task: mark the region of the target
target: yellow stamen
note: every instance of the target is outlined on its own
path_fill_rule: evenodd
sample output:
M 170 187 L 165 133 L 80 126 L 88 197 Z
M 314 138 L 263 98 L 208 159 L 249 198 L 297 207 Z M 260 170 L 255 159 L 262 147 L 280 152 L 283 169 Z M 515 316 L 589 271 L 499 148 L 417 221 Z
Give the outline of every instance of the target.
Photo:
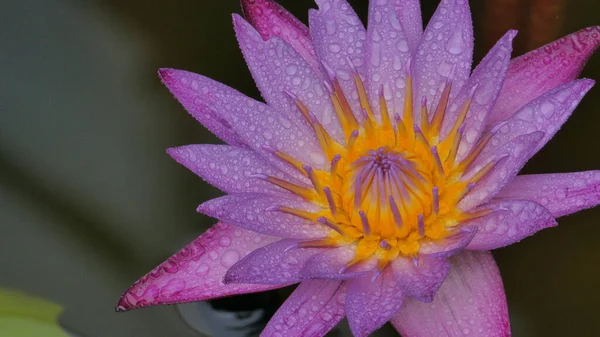
M 316 199 L 317 195 L 313 190 L 296 185 L 284 180 L 270 176 L 258 175 L 255 177 L 263 179 L 273 184 L 289 191 L 309 201 Z
M 437 143 L 441 129 L 448 103 L 451 89 L 452 86 L 450 81 L 447 81 L 442 93 L 440 100 L 431 122 L 431 132 L 432 138 L 436 140 L 434 143 Z

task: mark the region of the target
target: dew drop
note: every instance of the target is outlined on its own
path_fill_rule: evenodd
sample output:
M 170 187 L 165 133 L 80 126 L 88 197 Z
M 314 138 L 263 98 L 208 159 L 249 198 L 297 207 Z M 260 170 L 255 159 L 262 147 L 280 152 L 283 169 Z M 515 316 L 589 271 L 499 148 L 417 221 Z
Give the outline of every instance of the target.
M 381 49 L 379 44 L 372 44 L 371 47 L 371 51 L 370 60 L 371 64 L 375 67 L 377 67 L 380 65 L 381 59 Z
M 341 51 L 341 46 L 339 44 L 335 43 L 331 43 L 328 48 L 330 52 L 335 53 L 337 53 Z
M 399 51 L 404 52 L 408 52 L 409 50 L 409 48 L 408 43 L 406 39 L 400 39 L 397 43 L 396 47 Z
M 298 69 L 299 68 L 295 65 L 293 64 L 286 66 L 286 73 L 289 75 L 293 75 L 297 73 Z
M 466 48 L 467 46 L 462 36 L 462 33 L 460 29 L 457 29 L 451 38 L 447 43 L 446 46 L 446 50 L 450 53 L 454 55 L 458 55 L 462 53 Z
M 540 108 L 542 113 L 545 117 L 549 118 L 553 115 L 555 110 L 555 104 L 549 101 L 545 101 L 547 102 L 542 103 Z
M 221 265 L 227 268 L 231 267 L 232 266 L 240 259 L 240 255 L 238 251 L 234 250 L 226 250 L 228 251 L 224 252 L 222 256 L 220 261 Z
M 309 155 L 309 159 L 311 163 L 315 165 L 320 165 L 318 166 L 325 164 L 326 160 L 323 154 L 318 152 L 311 152 Z
M 207 265 L 203 264 L 199 265 L 195 272 L 196 275 L 202 276 L 207 274 L 209 270 L 209 267 Z
M 231 240 L 230 237 L 226 236 L 224 236 L 220 238 L 219 243 L 222 247 L 227 247 L 231 244 Z
M 335 34 L 337 30 L 337 26 L 335 20 L 331 19 L 328 19 L 325 24 L 326 32 L 330 35 L 331 35 Z

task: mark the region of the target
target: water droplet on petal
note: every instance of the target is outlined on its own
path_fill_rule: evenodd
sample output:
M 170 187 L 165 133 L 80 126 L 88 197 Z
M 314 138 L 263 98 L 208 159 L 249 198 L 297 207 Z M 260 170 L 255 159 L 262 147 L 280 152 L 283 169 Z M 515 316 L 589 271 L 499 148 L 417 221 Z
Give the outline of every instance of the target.
M 548 101 L 543 103 L 542 103 L 540 108 L 542 113 L 545 117 L 549 118 L 553 115 L 555 110 L 555 106 L 553 102 Z
M 467 47 L 467 46 L 462 36 L 462 31 L 458 28 L 454 33 L 450 40 L 447 42 L 446 47 L 447 51 L 452 54 L 457 55 L 462 54 L 460 53 L 464 52 Z
M 232 266 L 237 262 L 239 261 L 240 257 L 240 255 L 238 251 L 234 250 L 228 250 L 223 253 L 223 254 L 220 261 L 222 266 L 228 268 Z
M 337 53 L 341 51 L 341 47 L 340 44 L 335 43 L 331 43 L 328 48 L 330 52 L 335 53 Z

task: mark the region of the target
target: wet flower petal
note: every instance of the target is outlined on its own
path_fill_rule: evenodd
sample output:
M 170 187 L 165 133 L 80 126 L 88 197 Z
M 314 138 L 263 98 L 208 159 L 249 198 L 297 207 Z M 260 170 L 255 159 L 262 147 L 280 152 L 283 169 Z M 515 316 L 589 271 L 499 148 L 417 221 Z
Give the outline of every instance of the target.
M 395 8 L 396 12 L 408 41 L 408 43 L 410 50 L 415 51 L 416 50 L 423 33 L 423 25 L 420 4 L 420 0 L 391 0 L 391 1 Z
M 460 336 L 467 335 L 493 337 L 503 337 L 510 336 L 510 327 L 506 300 L 500 274 L 491 254 L 487 252 L 464 252 L 451 259 L 450 273 L 431 303 L 425 303 L 412 299 L 407 298 L 402 309 L 391 321 L 394 326 L 403 336 L 419 337 Z
M 467 247 L 467 249 L 476 250 L 491 250 L 503 247 L 518 242 L 527 237 L 532 235 L 541 230 L 558 225 L 550 212 L 541 205 L 533 201 L 521 200 L 494 201 L 483 206 L 483 208 L 488 208 L 498 210 L 490 214 L 479 219 L 468 222 L 466 225 L 476 226 L 478 229 L 476 235 Z
M 283 304 L 270 321 L 261 335 L 263 337 L 276 337 L 280 336 L 291 337 L 318 337 L 323 336 L 340 322 L 343 318 L 345 314 L 344 309 L 346 286 L 338 281 L 316 280 L 307 280 L 302 282 Z
M 464 128 L 463 138 L 459 146 L 458 154 L 459 158 L 463 158 L 472 148 L 480 137 L 487 118 L 497 100 L 497 98 L 502 87 L 510 59 L 512 50 L 512 41 L 516 35 L 517 31 L 508 31 L 489 52 L 475 69 L 450 106 L 446 119 L 444 121 L 444 128 L 442 132 L 444 136 L 448 135 L 463 109 L 465 102 L 469 101 L 469 109 L 465 116 L 464 122 L 462 127 Z
M 306 121 L 298 120 L 301 116 L 296 106 L 287 93 L 291 92 L 304 102 L 310 111 L 317 116 L 326 129 L 336 136 L 342 133 L 325 88 L 322 84 L 320 79 L 302 57 L 287 43 L 282 39 L 275 36 L 265 42 L 253 27 L 241 17 L 234 14 L 233 18 L 236 35 L 246 62 L 253 76 L 255 82 L 265 100 L 270 106 L 283 112 L 290 119 L 294 118 L 296 122 L 306 125 Z
M 227 284 L 243 283 L 256 284 L 287 285 L 297 283 L 301 281 L 298 273 L 308 259 L 315 254 L 322 250 L 321 248 L 296 248 L 300 241 L 288 239 L 284 239 L 261 248 L 254 251 L 231 267 L 227 272 L 223 280 Z
M 374 281 L 372 274 L 348 281 L 349 283 L 345 306 L 349 324 L 353 334 L 356 337 L 363 337 L 367 336 L 387 322 L 399 311 L 402 306 L 404 295 L 396 280 L 390 266 L 384 269 L 378 277 Z
M 591 89 L 595 82 L 588 79 L 584 79 L 567 83 L 545 93 L 523 107 L 501 126 L 482 153 L 479 160 L 484 160 L 499 147 L 517 136 L 536 131 L 541 131 L 545 133 L 544 138 L 537 145 L 532 155 L 538 152 L 554 135 L 566 121 L 584 96 Z
M 547 91 L 577 78 L 588 60 L 600 43 L 600 25 L 584 29 L 566 36 L 517 58 L 512 61 L 508 71 L 507 78 L 499 98 L 487 123 L 490 128 L 507 119 L 514 113 L 526 104 Z
M 404 90 L 407 73 L 406 65 L 414 50 L 410 50 L 408 37 L 402 26 L 392 2 L 369 1 L 369 21 L 367 34 L 365 68 L 366 89 L 375 110 L 378 114 L 380 110 L 379 103 L 380 88 L 383 88 L 383 92 L 388 104 L 395 112 L 403 106 L 404 98 Z
M 234 130 L 238 138 L 250 147 L 260 152 L 277 167 L 296 178 L 301 180 L 305 179 L 297 170 L 284 163 L 280 159 L 264 150 L 264 146 L 269 146 L 285 152 L 301 160 L 311 163 L 315 161 L 320 162 L 323 155 L 314 135 L 301 119 L 302 117 L 298 114 L 297 119 L 289 119 L 265 104 L 256 101 L 227 86 L 200 75 L 184 71 L 171 69 L 162 69 L 161 74 L 170 81 L 164 81 L 175 96 L 188 110 L 193 115 L 203 114 L 207 108 L 211 111 Z M 198 105 L 205 108 L 197 110 Z
M 405 295 L 423 302 L 431 302 L 435 294 L 448 274 L 450 265 L 446 258 L 437 258 L 425 255 L 423 255 L 413 260 L 406 258 L 399 258 L 393 261 L 391 265 L 396 279 L 400 288 Z
M 471 68 L 473 49 L 473 29 L 468 1 L 462 0 L 446 0 L 441 2 L 427 26 L 415 57 L 416 95 L 416 116 L 415 120 L 419 120 L 420 110 L 418 103 L 421 97 L 426 97 L 429 103 L 438 102 L 442 91 L 441 85 L 448 78 L 452 77 L 453 85 L 450 98 L 454 98 L 471 73 Z M 429 112 L 436 111 L 430 106 Z
M 292 179 L 280 170 L 274 167 L 266 160 L 257 155 L 254 151 L 247 149 L 223 145 L 216 145 L 204 144 L 202 145 L 189 145 L 168 149 L 168 153 L 179 163 L 198 175 L 210 184 L 228 193 L 243 193 L 247 192 L 262 193 L 278 193 L 289 194 L 288 192 L 261 179 L 252 178 L 252 174 L 262 173 L 281 178 Z
M 233 295 L 263 291 L 280 287 L 276 285 L 223 284 L 222 280 L 227 270 L 241 258 L 256 249 L 271 243 L 277 239 L 224 224 L 218 223 L 191 243 L 136 282 L 124 293 L 118 303 L 117 310 L 122 311 L 154 305 L 192 302 Z
M 376 267 L 376 260 L 367 261 L 348 267 L 349 263 L 354 259 L 356 247 L 350 245 L 346 245 L 341 247 L 329 250 L 316 254 L 307 261 L 304 267 L 300 272 L 300 277 L 308 279 L 323 279 L 346 280 L 366 275 Z
M 493 197 L 509 182 L 513 179 L 537 149 L 539 142 L 543 140 L 544 136 L 543 132 L 539 131 L 519 136 L 515 138 L 496 150 L 494 154 L 494 159 L 482 164 L 478 165 L 482 167 L 492 162 L 497 163 L 491 171 L 477 183 L 471 192 L 469 192 L 459 204 L 459 207 L 464 210 L 469 210 L 489 200 Z M 477 167 L 472 171 L 478 171 Z
M 471 241 L 475 237 L 477 230 L 475 227 L 463 226 L 458 232 L 442 239 L 427 241 L 421 243 L 420 253 L 431 258 L 447 258 L 463 250 Z
M 306 211 L 314 211 L 316 206 L 296 198 L 254 193 L 244 193 L 225 196 L 208 201 L 198 207 L 198 211 L 226 222 L 243 228 L 267 235 L 298 239 L 313 239 L 326 238 L 330 234 L 331 229 L 315 221 L 311 221 L 273 209 L 279 206 L 283 206 Z
M 362 23 L 350 5 L 346 0 L 316 0 L 319 10 L 309 10 L 309 28 L 316 54 L 319 60 L 332 70 L 339 82 L 353 110 L 360 113 L 360 107 L 353 78 L 353 66 L 348 63 L 348 59 L 351 59 L 359 73 L 363 73 L 364 67 L 364 48 L 366 37 L 366 31 Z
M 513 199 L 530 200 L 539 203 L 549 210 L 553 217 L 559 217 L 571 214 L 581 210 L 597 206 L 600 202 L 600 171 L 587 171 L 585 172 L 549 174 L 524 175 L 518 176 L 501 191 L 495 198 L 500 200 L 507 199 Z
M 293 47 L 298 53 L 311 67 L 316 74 L 320 74 L 320 69 L 309 34 L 308 29 L 304 24 L 275 1 L 271 0 L 242 0 L 241 2 L 244 15 L 260 34 L 265 41 L 274 36 L 280 37 Z
M 194 91 L 200 88 L 199 83 L 194 81 L 190 78 L 192 74 L 182 71 L 171 69 L 159 69 L 159 77 L 163 83 L 192 116 L 214 134 L 225 142 L 232 145 L 243 147 L 247 144 L 236 133 L 233 127 L 219 114 L 225 112 L 224 107 L 217 104 L 217 106 L 205 104 L 202 99 L 197 99 L 198 95 Z M 238 95 L 245 97 L 243 94 Z

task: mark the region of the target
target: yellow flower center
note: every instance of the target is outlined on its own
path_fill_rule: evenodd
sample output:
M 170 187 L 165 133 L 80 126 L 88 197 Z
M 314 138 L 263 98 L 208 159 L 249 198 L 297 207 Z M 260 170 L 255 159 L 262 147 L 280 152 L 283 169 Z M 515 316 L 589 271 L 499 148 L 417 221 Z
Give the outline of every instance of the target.
M 447 82 L 433 116 L 429 119 L 425 102 L 423 100 L 419 123 L 414 122 L 412 78 L 407 74 L 403 115 L 390 116 L 382 90 L 379 95 L 380 117 L 374 115 L 360 76 L 355 70 L 354 77 L 362 110 L 362 118 L 357 120 L 336 78 L 331 77 L 330 97 L 343 130 L 345 140 L 344 145 L 332 139 L 315 117 L 299 99 L 290 94 L 307 120 L 313 128 L 322 149 L 331 164 L 328 170 L 316 170 L 279 151 L 275 151 L 276 155 L 294 166 L 308 177 L 312 183 L 312 188 L 301 187 L 273 177 L 267 177 L 268 181 L 287 189 L 320 207 L 320 211 L 313 213 L 286 207 L 278 207 L 280 211 L 326 225 L 333 229 L 329 239 L 307 242 L 301 246 L 338 246 L 355 243 L 356 253 L 351 265 L 374 257 L 378 259 L 380 268 L 399 256 L 416 257 L 423 243 L 443 239 L 457 233 L 457 224 L 489 213 L 485 211 L 465 213 L 456 206 L 467 192 L 486 174 L 493 168 L 493 162 L 465 178 L 465 173 L 491 137 L 484 137 L 463 160 L 457 160 L 457 154 L 462 136 L 461 128 L 469 108 L 472 96 L 465 102 L 452 128 L 443 140 L 440 135 L 452 83 Z

